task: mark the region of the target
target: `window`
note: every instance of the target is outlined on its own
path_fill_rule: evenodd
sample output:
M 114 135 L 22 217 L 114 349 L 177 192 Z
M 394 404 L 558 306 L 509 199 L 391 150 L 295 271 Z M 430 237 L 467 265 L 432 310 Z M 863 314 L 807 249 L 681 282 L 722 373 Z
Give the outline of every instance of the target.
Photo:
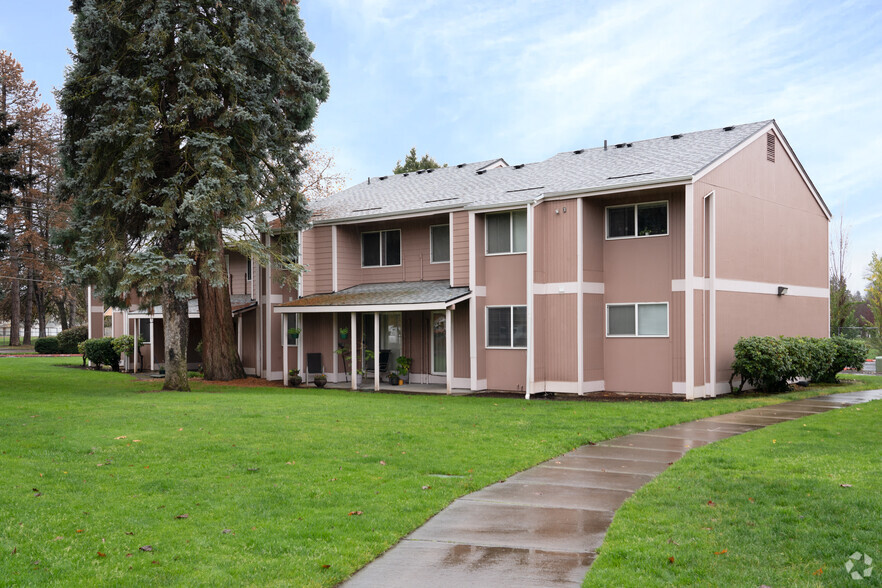
M 301 330 L 300 325 L 300 321 L 296 315 L 289 315 L 288 328 L 287 334 L 282 335 L 287 337 L 287 344 L 290 346 L 297 346 Z M 283 321 L 283 327 L 284 325 L 284 319 Z
M 647 337 L 668 337 L 668 303 L 639 303 L 635 304 L 607 304 L 607 337 L 626 337 L 630 336 Z
M 664 201 L 631 205 L 606 207 L 607 223 L 607 239 L 612 239 L 664 235 L 668 235 L 668 202 Z
M 487 347 L 496 348 L 525 348 L 527 344 L 527 325 L 526 306 L 500 306 L 487 308 Z
M 527 240 L 527 210 L 519 210 L 510 212 L 487 214 L 485 222 L 486 234 L 486 254 L 492 254 L 521 253 L 526 252 Z
M 251 281 L 252 279 L 252 259 L 253 258 L 249 257 L 246 260 L 246 281 Z
M 387 230 L 383 231 L 362 233 L 362 267 L 397 266 L 401 264 L 401 234 L 400 230 Z
M 450 262 L 450 225 L 437 225 L 430 227 L 430 251 L 431 263 Z
M 144 343 L 147 344 L 151 343 L 150 332 L 150 319 L 139 319 L 138 332 L 139 338 L 142 338 Z

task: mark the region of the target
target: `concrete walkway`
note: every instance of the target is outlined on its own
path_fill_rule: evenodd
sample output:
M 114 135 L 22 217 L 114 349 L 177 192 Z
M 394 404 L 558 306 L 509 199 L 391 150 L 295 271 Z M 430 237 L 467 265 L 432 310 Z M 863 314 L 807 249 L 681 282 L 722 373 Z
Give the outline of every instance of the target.
M 623 501 L 692 448 L 777 423 L 882 398 L 882 389 L 823 396 L 717 416 L 618 438 L 580 448 L 459 499 L 345 582 L 345 587 L 500 587 L 579 586 L 592 562 L 617 509 Z

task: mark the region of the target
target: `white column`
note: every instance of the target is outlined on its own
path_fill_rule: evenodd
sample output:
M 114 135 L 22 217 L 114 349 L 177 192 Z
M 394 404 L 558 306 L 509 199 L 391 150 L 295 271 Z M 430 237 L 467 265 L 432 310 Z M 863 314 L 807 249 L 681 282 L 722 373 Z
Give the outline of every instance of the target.
M 577 391 L 580 396 L 584 393 L 583 387 L 584 381 L 584 224 L 583 209 L 584 201 L 581 197 L 576 200 L 577 230 L 577 348 Z
M 705 396 L 716 397 L 716 382 L 717 378 L 716 355 L 716 266 L 715 257 L 716 253 L 715 200 L 715 191 L 707 195 L 708 205 L 708 213 L 709 219 L 707 223 L 709 227 L 707 238 L 709 242 L 708 249 L 709 303 L 708 314 L 706 320 L 709 320 L 708 341 L 709 367 L 709 383 L 710 389 Z
M 453 331 L 452 313 L 451 308 L 447 307 L 445 311 L 445 340 L 446 362 L 446 390 L 447 394 L 451 394 L 453 386 L 454 372 L 453 355 L 453 339 L 452 335 Z
M 357 313 L 353 311 L 350 313 L 351 317 L 350 340 L 350 348 L 351 358 L 350 362 L 351 380 L 351 390 L 357 390 L 357 346 L 356 342 L 357 336 Z
M 332 260 L 332 292 L 338 292 L 338 279 L 337 272 L 338 274 L 337 257 L 337 225 L 331 225 L 331 246 L 332 250 L 331 254 Z
M 454 242 L 453 235 L 454 217 L 454 213 L 450 211 L 448 225 L 449 239 L 449 279 L 450 287 L 454 287 Z
M 308 376 L 306 369 L 304 358 L 304 334 L 302 330 L 303 328 L 303 315 L 299 313 L 295 317 L 295 326 L 301 329 L 301 331 L 297 339 L 297 367 L 301 372 L 301 377 L 304 377 L 304 373 Z
M 470 210 L 468 219 L 469 259 L 469 286 L 471 293 L 471 297 L 469 301 L 469 352 L 470 388 L 473 392 L 478 389 L 478 348 L 477 313 L 478 297 L 476 293 L 477 284 L 476 267 L 477 256 L 476 233 L 476 214 Z
M 534 390 L 534 362 L 535 358 L 534 341 L 534 301 L 533 297 L 534 247 L 533 237 L 534 229 L 534 205 L 527 205 L 527 235 L 526 268 L 527 302 L 526 307 L 528 336 L 526 353 L 527 357 L 525 398 L 529 399 Z
M 283 384 L 286 388 L 289 384 L 288 363 L 288 333 L 290 313 L 287 312 L 282 314 L 283 320 L 282 336 L 283 344 L 283 355 L 282 359 L 283 375 Z
M 338 354 L 336 353 L 337 349 L 338 333 L 338 318 L 337 313 L 332 313 L 332 340 L 331 359 L 332 371 L 334 382 L 338 382 L 338 365 L 337 360 Z
M 154 319 L 152 315 L 149 320 L 149 327 L 150 349 L 150 371 L 155 371 L 155 342 L 154 323 Z
M 694 203 L 693 184 L 685 185 L 685 286 L 684 290 L 685 302 L 685 369 L 686 399 L 691 400 L 695 397 L 695 372 L 694 291 L 694 261 L 695 257 L 694 242 L 694 232 L 695 228 L 694 217 Z
M 134 320 L 134 325 L 133 362 L 133 373 L 137 373 L 138 369 L 138 360 L 139 350 L 138 339 L 139 325 L 140 319 L 136 318 Z
M 380 378 L 379 359 L 380 351 L 379 347 L 380 335 L 379 331 L 380 329 L 380 313 L 375 311 L 374 316 L 374 391 L 380 391 Z

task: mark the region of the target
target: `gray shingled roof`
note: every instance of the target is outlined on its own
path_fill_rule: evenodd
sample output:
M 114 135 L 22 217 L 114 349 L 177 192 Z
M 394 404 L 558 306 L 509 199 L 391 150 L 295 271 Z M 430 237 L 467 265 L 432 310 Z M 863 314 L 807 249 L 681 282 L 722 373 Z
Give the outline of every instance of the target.
M 233 313 L 246 309 L 258 303 L 252 299 L 251 295 L 240 295 L 234 294 L 230 296 L 231 304 L 231 309 Z M 188 314 L 195 315 L 199 314 L 198 298 L 193 298 L 188 301 Z M 150 315 L 149 309 L 139 309 L 130 311 L 130 315 Z M 153 309 L 154 314 L 158 315 L 162 315 L 162 305 L 156 305 Z
M 315 208 L 313 222 L 321 223 L 350 218 L 397 214 L 430 208 L 449 209 L 476 207 L 523 202 L 545 194 L 578 190 L 595 190 L 640 182 L 659 183 L 692 176 L 736 147 L 773 121 L 762 121 L 743 125 L 683 134 L 676 139 L 669 136 L 614 145 L 583 150 L 579 153 L 569 151 L 560 153 L 544 161 L 477 172 L 498 159 L 414 173 L 375 177 L 328 197 Z
M 466 287 L 450 287 L 448 280 L 434 281 L 390 283 L 362 284 L 330 294 L 316 294 L 279 305 L 283 307 L 349 306 L 401 305 L 435 303 L 440 304 L 452 301 L 469 294 L 470 290 Z

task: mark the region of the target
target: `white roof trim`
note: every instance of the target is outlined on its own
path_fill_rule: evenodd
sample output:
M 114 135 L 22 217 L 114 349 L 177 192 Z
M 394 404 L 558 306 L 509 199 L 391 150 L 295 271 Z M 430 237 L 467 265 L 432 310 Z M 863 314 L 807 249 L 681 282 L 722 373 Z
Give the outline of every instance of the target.
M 428 310 L 444 310 L 455 305 L 457 303 L 468 299 L 473 295 L 469 293 L 448 301 L 424 303 L 398 303 L 367 305 L 334 305 L 312 306 L 277 306 L 273 308 L 273 313 L 280 314 L 318 313 L 377 312 L 415 311 Z

